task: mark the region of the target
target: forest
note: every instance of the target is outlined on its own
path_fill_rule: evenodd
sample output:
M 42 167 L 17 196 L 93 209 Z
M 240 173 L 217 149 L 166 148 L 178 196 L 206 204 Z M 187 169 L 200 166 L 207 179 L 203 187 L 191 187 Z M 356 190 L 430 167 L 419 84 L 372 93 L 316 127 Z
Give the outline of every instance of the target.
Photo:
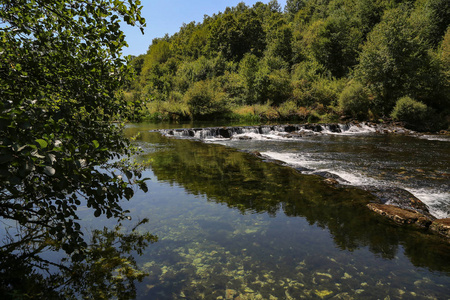
M 145 54 L 133 58 L 132 62 L 136 75 L 135 80 L 124 89 L 122 96 L 128 103 L 128 120 L 212 120 L 223 119 L 262 122 L 287 121 L 310 122 L 337 122 L 345 120 L 400 121 L 406 126 L 416 130 L 433 131 L 449 128 L 450 68 L 450 2 L 445 0 L 288 0 L 283 9 L 276 0 L 266 3 L 258 2 L 251 7 L 241 3 L 211 16 L 205 15 L 201 23 L 192 22 L 183 25 L 177 33 L 154 39 Z

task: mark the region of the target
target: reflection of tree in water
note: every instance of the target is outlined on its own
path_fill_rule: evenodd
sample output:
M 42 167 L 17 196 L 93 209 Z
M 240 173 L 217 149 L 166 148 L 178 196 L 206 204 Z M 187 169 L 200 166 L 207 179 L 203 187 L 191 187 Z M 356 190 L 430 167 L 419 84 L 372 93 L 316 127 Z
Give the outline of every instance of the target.
M 148 221 L 143 219 L 129 233 L 124 233 L 120 224 L 113 229 L 94 230 L 91 235 L 91 241 L 84 250 L 83 255 L 76 258 L 65 256 L 58 261 L 44 258 L 53 254 L 48 252 L 57 242 L 50 239 L 45 234 L 41 234 L 32 227 L 19 233 L 17 239 L 11 234 L 7 233 L 0 248 L 0 293 L 4 299 L 21 299 L 25 296 L 40 299 L 76 299 L 81 296 L 93 299 L 108 299 L 116 297 L 120 299 L 134 299 L 136 295 L 135 282 L 143 279 L 147 274 L 138 269 L 132 254 L 141 254 L 149 242 L 156 242 L 157 238 L 149 234 L 141 234 L 136 230 L 138 226 Z M 54 252 L 55 257 L 63 254 Z
M 336 244 L 340 249 L 353 250 L 367 246 L 372 252 L 385 258 L 392 259 L 396 256 L 399 245 L 403 246 L 412 263 L 417 266 L 449 272 L 450 246 L 438 238 L 414 229 L 394 225 L 382 217 L 374 214 L 364 206 L 374 199 L 367 192 L 352 188 L 337 188 L 328 185 L 318 178 L 299 174 L 294 169 L 271 163 L 263 163 L 252 155 L 221 146 L 183 140 L 167 139 L 156 134 L 143 135 L 145 141 L 166 146 L 164 151 L 155 152 L 145 157 L 153 159 L 152 168 L 159 180 L 180 184 L 190 193 L 207 195 L 209 200 L 219 203 L 223 203 L 244 213 L 255 212 L 259 213 L 264 212 L 274 215 L 282 209 L 287 216 L 304 217 L 311 225 L 315 224 L 330 231 Z

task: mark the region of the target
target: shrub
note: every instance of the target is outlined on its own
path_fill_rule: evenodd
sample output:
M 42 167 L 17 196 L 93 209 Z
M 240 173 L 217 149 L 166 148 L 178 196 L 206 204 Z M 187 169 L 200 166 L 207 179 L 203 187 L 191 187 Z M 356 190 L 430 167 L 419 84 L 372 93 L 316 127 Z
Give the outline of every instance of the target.
M 289 74 L 286 70 L 276 70 L 271 72 L 258 72 L 256 80 L 256 89 L 257 99 L 259 103 L 264 103 L 268 101 L 275 105 L 282 103 L 291 97 L 292 91 L 290 79 Z
M 184 96 L 184 103 L 186 103 L 189 108 L 190 114 L 192 118 L 200 119 L 203 118 L 209 118 L 215 115 L 222 114 L 228 112 L 229 110 L 226 99 L 226 93 L 222 92 L 220 88 L 215 82 L 211 81 L 201 81 L 196 83 L 188 90 Z
M 341 93 L 338 101 L 339 107 L 345 114 L 349 114 L 355 118 L 362 119 L 367 118 L 368 112 L 370 105 L 368 94 L 366 90 L 362 84 L 358 82 L 352 82 Z
M 279 117 L 279 115 L 275 108 L 273 107 L 271 102 L 269 101 L 265 103 L 267 104 L 256 104 L 253 106 L 255 114 L 256 115 L 260 116 L 261 119 L 266 120 L 277 120 Z
M 261 121 L 261 116 L 257 115 L 254 106 L 246 105 L 242 106 L 237 106 L 233 108 L 232 114 L 232 118 L 235 120 L 245 121 L 252 122 L 257 122 Z
M 335 105 L 338 99 L 340 93 L 342 89 L 342 80 L 336 80 L 333 78 L 330 79 L 325 77 L 316 76 L 315 78 L 309 79 L 302 79 L 293 81 L 293 88 L 292 95 L 299 105 L 306 106 L 310 106 L 318 103 L 322 104 L 326 106 L 331 105 Z
M 397 101 L 395 106 L 391 114 L 391 116 L 394 120 L 398 120 L 403 121 L 415 127 L 423 127 L 423 123 L 426 118 L 428 110 L 427 106 L 423 103 L 415 100 L 409 97 L 410 96 L 406 96 L 401 98 Z
M 286 119 L 288 119 L 298 115 L 298 108 L 296 102 L 292 100 L 290 100 L 283 103 L 279 106 L 277 111 L 281 118 Z
M 311 111 L 309 116 L 307 120 L 308 123 L 316 123 L 320 121 L 320 114 L 313 110 L 314 111 Z

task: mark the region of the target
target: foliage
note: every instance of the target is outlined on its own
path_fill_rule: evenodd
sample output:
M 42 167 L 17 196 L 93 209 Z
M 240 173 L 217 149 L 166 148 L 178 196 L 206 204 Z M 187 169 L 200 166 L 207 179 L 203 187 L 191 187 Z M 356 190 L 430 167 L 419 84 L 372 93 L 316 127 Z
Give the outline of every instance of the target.
M 246 6 L 238 6 L 236 9 L 224 14 L 222 18 L 218 18 L 210 26 L 210 34 L 208 40 L 208 47 L 211 49 L 215 49 L 224 55 L 228 59 L 240 60 L 247 52 L 255 53 L 257 55 L 261 54 L 265 46 L 264 41 L 265 37 L 261 22 L 258 19 L 255 11 L 247 8 Z
M 442 88 L 440 74 L 429 53 L 426 42 L 418 36 L 410 18 L 410 9 L 404 5 L 397 8 L 387 11 L 382 20 L 369 35 L 360 57 L 360 63 L 357 68 L 356 74 L 363 84 L 367 85 L 374 96 L 376 108 L 381 114 L 388 114 L 392 109 L 396 100 L 405 94 L 409 94 L 418 99 L 432 103 L 439 107 L 445 102 L 437 99 L 445 99 L 447 95 L 438 95 Z
M 442 64 L 442 69 L 447 82 L 450 82 L 450 27 L 449 27 L 445 35 L 441 45 L 440 54 L 440 60 Z
M 423 122 L 424 122 L 427 115 L 427 106 L 423 103 L 415 100 L 408 96 L 406 96 L 401 98 L 397 101 L 395 106 L 391 114 L 393 119 L 403 121 L 408 123 L 411 125 L 419 126 Z
M 120 25 L 121 20 L 130 25 L 145 26 L 145 21 L 140 15 L 140 1 L 93 0 L 88 2 L 82 1 L 4 0 L 0 6 L 0 95 L 0 216 L 6 223 L 17 222 L 18 235 L 13 235 L 0 246 L 1 256 L 4 261 L 19 259 L 23 261 L 18 267 L 31 271 L 33 265 L 48 270 L 48 263 L 41 263 L 39 253 L 49 250 L 63 252 L 75 263 L 80 263 L 89 258 L 90 247 L 84 239 L 77 212 L 79 206 L 84 205 L 91 209 L 96 217 L 104 214 L 108 218 L 125 219 L 126 215 L 120 204 L 121 199 L 131 199 L 134 193 L 133 184 L 146 191 L 145 179 L 141 178 L 141 167 L 131 164 L 125 159 L 133 154 L 128 141 L 121 134 L 121 127 L 111 123 L 123 110 L 126 105 L 123 97 L 118 97 L 117 90 L 130 80 L 130 69 L 120 51 L 126 44 Z M 70 277 L 71 273 L 67 273 L 67 285 L 71 284 Z
M 306 0 L 288 0 L 286 1 L 285 12 L 288 14 L 292 16 L 295 16 L 305 5 Z
M 370 109 L 370 103 L 368 94 L 365 88 L 361 83 L 357 82 L 350 82 L 350 84 L 344 89 L 340 95 L 339 100 L 339 107 L 344 113 L 349 114 L 358 119 L 363 119 L 367 118 L 368 112 L 369 107 Z
M 295 99 L 299 105 L 304 106 L 313 107 L 319 105 L 323 105 L 328 106 L 336 104 L 340 93 L 342 89 L 342 81 L 331 79 L 324 77 L 316 77 L 311 80 L 306 78 L 302 78 L 293 82 L 293 99 Z
M 194 117 L 207 115 L 212 116 L 220 114 L 228 111 L 228 107 L 226 105 L 226 97 L 225 93 L 218 91 L 215 82 L 211 81 L 201 81 L 194 84 L 186 93 L 184 97 L 184 101 L 187 105 L 191 115 Z
M 293 100 L 298 106 L 313 112 L 318 104 L 327 108 L 319 118 L 335 119 L 341 111 L 338 100 L 345 86 L 356 80 L 361 83 L 370 101 L 361 101 L 360 113 L 345 112 L 362 119 L 368 113 L 382 117 L 390 114 L 398 98 L 408 95 L 424 103 L 445 119 L 450 101 L 448 70 L 445 53 L 445 34 L 450 23 L 448 1 L 442 0 L 375 1 L 369 0 L 288 0 L 283 12 L 277 1 L 273 0 L 266 4 L 259 2 L 250 7 L 242 3 L 211 16 L 205 16 L 203 22 L 185 24 L 178 33 L 154 41 L 150 48 L 143 68 L 148 72 L 140 76 L 141 87 L 145 87 L 140 95 L 141 100 L 152 99 L 167 102 L 172 91 L 185 95 L 196 81 L 214 81 L 218 83 L 217 89 L 225 93 L 230 105 L 241 105 L 244 111 L 249 107 L 271 103 L 275 111 L 280 109 L 284 102 Z M 163 40 L 173 65 L 167 68 L 168 62 L 152 58 Z M 210 118 L 210 114 L 197 114 L 191 118 Z M 182 106 L 181 102 L 176 104 L 172 102 L 171 106 Z M 133 86 L 130 90 L 140 90 Z M 348 94 L 341 97 L 349 99 Z

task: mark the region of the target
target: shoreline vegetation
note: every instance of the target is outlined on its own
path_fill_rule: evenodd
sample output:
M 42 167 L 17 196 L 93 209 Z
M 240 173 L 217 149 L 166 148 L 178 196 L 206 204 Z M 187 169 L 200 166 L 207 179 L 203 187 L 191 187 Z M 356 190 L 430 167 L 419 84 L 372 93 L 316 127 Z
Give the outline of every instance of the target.
M 130 121 L 154 121 L 219 120 L 257 122 L 288 122 L 329 123 L 353 120 L 377 122 L 394 121 L 403 123 L 405 127 L 417 131 L 435 132 L 450 129 L 450 3 L 444 0 L 391 1 L 352 0 L 288 0 L 285 7 L 281 8 L 277 1 L 272 0 L 267 4 L 258 2 L 251 7 L 242 3 L 211 16 L 205 16 L 203 22 L 184 24 L 175 35 L 154 39 L 146 54 L 134 57 L 131 62 L 137 77 L 119 95 L 129 104 L 120 117 Z

